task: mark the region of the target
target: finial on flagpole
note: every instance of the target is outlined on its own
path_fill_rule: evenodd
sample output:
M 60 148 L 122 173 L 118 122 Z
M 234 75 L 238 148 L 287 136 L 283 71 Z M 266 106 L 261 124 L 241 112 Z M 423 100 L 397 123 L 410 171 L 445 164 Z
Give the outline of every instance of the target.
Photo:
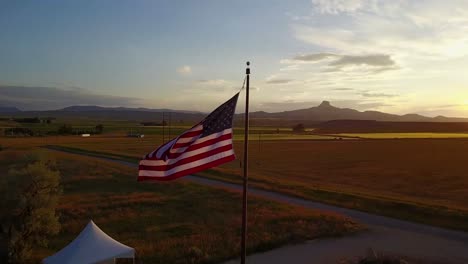
M 249 90 L 250 70 L 249 66 L 251 62 L 247 61 L 246 76 L 245 80 L 246 82 L 246 90 L 245 96 L 246 100 L 245 105 L 245 114 L 244 123 L 245 121 L 244 130 L 244 151 L 243 174 L 244 174 L 243 181 L 243 209 L 242 217 L 241 252 L 241 264 L 246 264 L 246 257 L 247 235 L 247 199 L 248 177 L 248 159 L 249 125 Z

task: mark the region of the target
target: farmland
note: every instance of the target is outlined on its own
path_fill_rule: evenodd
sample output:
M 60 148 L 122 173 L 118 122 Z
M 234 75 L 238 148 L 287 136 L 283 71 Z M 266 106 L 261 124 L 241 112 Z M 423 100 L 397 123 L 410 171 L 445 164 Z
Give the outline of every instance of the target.
M 468 122 L 390 122 L 386 122 L 371 120 L 331 120 L 331 121 L 320 123 L 316 128 L 316 132 L 323 134 L 354 133 L 419 133 L 423 132 L 428 133 L 468 133 Z
M 302 141 L 280 141 L 262 142 L 261 146 L 251 144 L 250 176 L 254 185 L 311 199 L 395 217 L 450 227 L 467 229 L 466 223 L 468 208 L 468 177 L 466 173 L 468 161 L 468 139 L 403 139 L 402 140 Z M 240 175 L 239 163 L 232 163 L 219 169 L 211 176 L 235 181 Z M 236 153 L 241 153 L 239 147 Z
M 342 137 L 356 138 L 373 139 L 436 139 L 459 138 L 468 138 L 468 133 L 429 133 L 424 133 L 344 133 L 331 135 L 329 136 Z
M 182 180 L 157 184 L 135 182 L 135 170 L 122 165 L 86 157 L 45 150 L 39 150 L 50 158 L 55 159 L 61 172 L 64 191 L 58 210 L 61 216 L 62 230 L 60 234 L 52 239 L 48 247 L 35 249 L 34 254 L 37 261 L 46 256 L 52 254 L 70 242 L 91 218 L 107 233 L 118 240 L 136 248 L 139 259 L 146 263 L 214 263 L 237 256 L 239 251 L 239 233 L 241 205 L 239 193 L 205 187 Z M 320 237 L 339 236 L 355 232 L 363 228 L 345 217 L 333 214 L 290 206 L 254 197 L 250 197 L 249 210 L 249 252 L 263 251 L 288 243 L 293 243 Z M 6 150 L 0 152 L 0 173 L 4 173 L 26 154 L 35 148 L 22 148 L 10 147 Z
M 258 188 L 265 189 L 313 200 L 388 216 L 439 226 L 457 229 L 468 230 L 468 177 L 466 173 L 468 161 L 468 140 L 459 133 L 373 133 L 325 135 L 303 134 L 292 134 L 288 128 L 279 129 L 268 127 L 253 127 L 250 137 L 250 185 Z M 125 137 L 124 129 L 109 131 L 104 134 L 87 138 L 76 136 L 60 136 L 16 138 L 6 137 L 1 138 L 3 147 L 24 150 L 47 145 L 58 147 L 88 155 L 94 155 L 135 162 L 143 155 L 163 143 L 162 127 L 149 127 L 153 132 L 142 138 Z M 241 166 L 240 159 L 230 163 L 199 174 L 201 176 L 236 183 L 241 183 Z M 236 128 L 234 141 L 237 157 L 242 159 L 242 128 Z M 172 136 L 189 126 L 171 127 Z M 128 172 L 129 178 L 134 177 L 135 172 Z M 169 139 L 168 130 L 165 130 L 165 139 Z
M 163 136 L 167 139 L 178 135 L 191 127 L 194 123 L 187 124 L 183 123 L 164 126 L 145 126 L 138 122 L 122 121 L 107 121 L 80 119 L 65 120 L 59 119 L 50 124 L 42 123 L 16 123 L 12 121 L 0 121 L 0 134 L 5 129 L 15 127 L 27 128 L 39 135 L 54 135 L 61 126 L 66 125 L 70 125 L 74 131 L 92 131 L 98 124 L 103 125 L 104 129 L 104 134 L 108 136 L 124 136 L 131 133 L 136 134 L 142 134 L 146 136 Z M 310 133 L 300 134 L 292 134 L 291 127 L 264 127 L 254 126 L 250 128 L 251 140 L 257 140 L 259 135 L 264 139 L 276 140 L 279 139 L 329 139 L 334 137 L 328 136 L 314 135 Z M 234 128 L 234 136 L 235 140 L 243 140 L 243 128 Z
M 403 139 L 369 140 L 252 140 L 250 147 L 250 183 L 257 187 L 277 191 L 310 199 L 385 215 L 436 225 L 467 230 L 466 222 L 468 207 L 468 181 L 466 173 L 467 167 L 468 139 Z M 21 140 L 24 144 L 49 145 L 56 145 L 120 159 L 135 161 L 162 142 L 160 136 L 151 136 L 143 138 L 110 137 L 101 136 L 89 138 L 69 137 L 35 138 Z M 241 169 L 239 160 L 201 174 L 204 176 L 234 182 L 240 182 Z M 15 139 L 5 139 L 5 146 L 22 145 Z M 242 157 L 241 141 L 235 141 L 235 146 L 238 157 Z

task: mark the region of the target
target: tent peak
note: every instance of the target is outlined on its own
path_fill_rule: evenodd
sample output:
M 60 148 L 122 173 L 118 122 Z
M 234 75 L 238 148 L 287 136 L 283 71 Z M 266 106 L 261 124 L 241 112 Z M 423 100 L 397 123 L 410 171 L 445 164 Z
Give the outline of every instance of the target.
M 77 237 L 64 248 L 55 254 L 43 260 L 43 263 L 48 264 L 60 264 L 64 263 L 73 264 L 94 263 L 117 258 L 134 258 L 134 249 L 123 244 L 117 241 L 108 235 L 97 226 L 91 219 L 86 226 Z

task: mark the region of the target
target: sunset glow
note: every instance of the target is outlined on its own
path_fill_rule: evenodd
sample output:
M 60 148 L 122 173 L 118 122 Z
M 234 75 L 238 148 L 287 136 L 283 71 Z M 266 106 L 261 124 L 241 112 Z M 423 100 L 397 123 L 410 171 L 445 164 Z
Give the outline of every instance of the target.
M 123 1 L 61 2 L 49 0 L 21 5 L 12 1 L 2 4 L 0 11 L 0 58 L 0 104 L 28 109 L 51 109 L 76 104 L 96 104 L 100 105 L 182 109 L 208 111 L 224 98 L 233 94 L 242 84 L 245 61 L 252 60 L 252 109 L 272 112 L 318 105 L 324 99 L 339 107 L 348 107 L 360 110 L 375 110 L 398 114 L 415 113 L 432 116 L 449 115 L 468 117 L 466 102 L 460 107 L 459 97 L 452 96 L 468 91 L 468 2 L 455 0 L 394 1 L 372 0 L 307 0 L 294 2 L 265 0 L 250 2 L 203 1 L 180 3 L 169 1 Z M 59 98 L 46 101 L 64 90 L 79 94 L 79 100 L 71 100 L 66 104 Z M 31 87 L 47 97 L 31 96 Z

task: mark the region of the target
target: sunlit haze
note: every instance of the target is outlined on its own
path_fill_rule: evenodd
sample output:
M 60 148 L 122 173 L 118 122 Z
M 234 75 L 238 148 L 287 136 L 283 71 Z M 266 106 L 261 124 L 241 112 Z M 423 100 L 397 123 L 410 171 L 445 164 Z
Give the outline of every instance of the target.
M 233 1 L 0 1 L 0 106 L 15 106 L 24 110 L 55 109 L 72 105 L 90 105 L 165 108 L 203 111 L 207 112 L 227 99 L 242 87 L 246 60 L 252 61 L 251 98 L 253 110 L 272 112 L 312 107 L 326 100 L 339 107 L 346 107 L 362 110 L 375 110 L 398 114 L 417 113 L 429 116 L 438 115 L 468 117 L 468 1 L 417 1 L 341 0 L 283 1 L 277 0 Z

